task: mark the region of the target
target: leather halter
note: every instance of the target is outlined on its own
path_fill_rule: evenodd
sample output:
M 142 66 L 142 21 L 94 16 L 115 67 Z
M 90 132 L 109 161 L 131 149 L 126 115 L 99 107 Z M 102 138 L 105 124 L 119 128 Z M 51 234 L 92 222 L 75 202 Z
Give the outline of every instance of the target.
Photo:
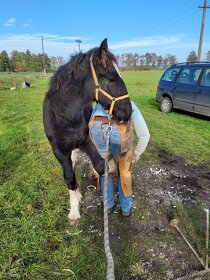
M 129 96 L 128 94 L 121 96 L 117 97 L 113 97 L 108 93 L 104 90 L 103 90 L 98 82 L 97 76 L 93 65 L 93 54 L 92 52 L 90 59 L 90 65 L 92 73 L 93 78 L 95 83 L 95 88 L 96 88 L 95 92 L 95 96 L 97 103 L 98 101 L 98 96 L 99 92 L 101 93 L 109 99 L 111 100 L 111 104 L 109 112 L 109 115 L 113 115 L 112 114 L 114 108 L 115 102 L 126 98 L 129 98 Z

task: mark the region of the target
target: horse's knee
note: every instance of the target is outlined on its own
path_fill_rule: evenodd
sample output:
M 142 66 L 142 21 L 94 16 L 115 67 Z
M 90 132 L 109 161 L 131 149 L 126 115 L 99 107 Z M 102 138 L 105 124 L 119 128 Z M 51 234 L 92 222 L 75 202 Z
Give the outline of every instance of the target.
M 71 172 L 64 172 L 63 176 L 66 184 L 68 188 L 68 189 L 73 191 L 77 189 L 77 184 L 75 175 L 73 171 Z

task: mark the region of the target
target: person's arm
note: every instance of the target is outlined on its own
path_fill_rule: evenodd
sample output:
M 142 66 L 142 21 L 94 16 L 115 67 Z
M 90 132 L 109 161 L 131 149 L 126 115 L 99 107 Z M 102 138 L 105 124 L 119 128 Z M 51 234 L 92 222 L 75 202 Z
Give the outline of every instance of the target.
M 134 152 L 135 159 L 138 160 L 141 155 L 145 150 L 148 144 L 150 138 L 150 134 L 148 128 L 144 119 L 141 113 L 134 103 L 131 101 L 132 106 L 132 110 L 131 121 L 137 136 L 137 144 L 135 149 Z

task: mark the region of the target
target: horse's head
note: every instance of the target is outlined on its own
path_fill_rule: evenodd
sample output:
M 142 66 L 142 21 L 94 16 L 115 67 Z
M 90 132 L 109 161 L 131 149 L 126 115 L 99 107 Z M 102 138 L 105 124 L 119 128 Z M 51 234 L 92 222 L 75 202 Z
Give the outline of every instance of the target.
M 111 113 L 114 119 L 118 121 L 126 121 L 130 118 L 131 114 L 131 103 L 129 98 L 127 94 L 127 90 L 124 82 L 120 75 L 114 55 L 108 50 L 107 39 L 106 39 L 101 43 L 100 47 L 90 51 L 90 59 L 91 71 L 94 84 L 94 89 L 96 92 L 96 100 L 100 102 L 106 110 L 110 111 L 111 107 Z

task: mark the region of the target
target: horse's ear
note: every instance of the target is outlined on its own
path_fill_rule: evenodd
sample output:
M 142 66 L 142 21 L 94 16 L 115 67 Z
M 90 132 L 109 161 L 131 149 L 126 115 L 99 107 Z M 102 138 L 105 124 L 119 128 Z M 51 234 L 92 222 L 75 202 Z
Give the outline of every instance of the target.
M 105 69 L 107 66 L 107 57 L 108 49 L 107 38 L 105 38 L 102 42 L 99 49 L 99 59 L 102 64 L 104 67 Z

